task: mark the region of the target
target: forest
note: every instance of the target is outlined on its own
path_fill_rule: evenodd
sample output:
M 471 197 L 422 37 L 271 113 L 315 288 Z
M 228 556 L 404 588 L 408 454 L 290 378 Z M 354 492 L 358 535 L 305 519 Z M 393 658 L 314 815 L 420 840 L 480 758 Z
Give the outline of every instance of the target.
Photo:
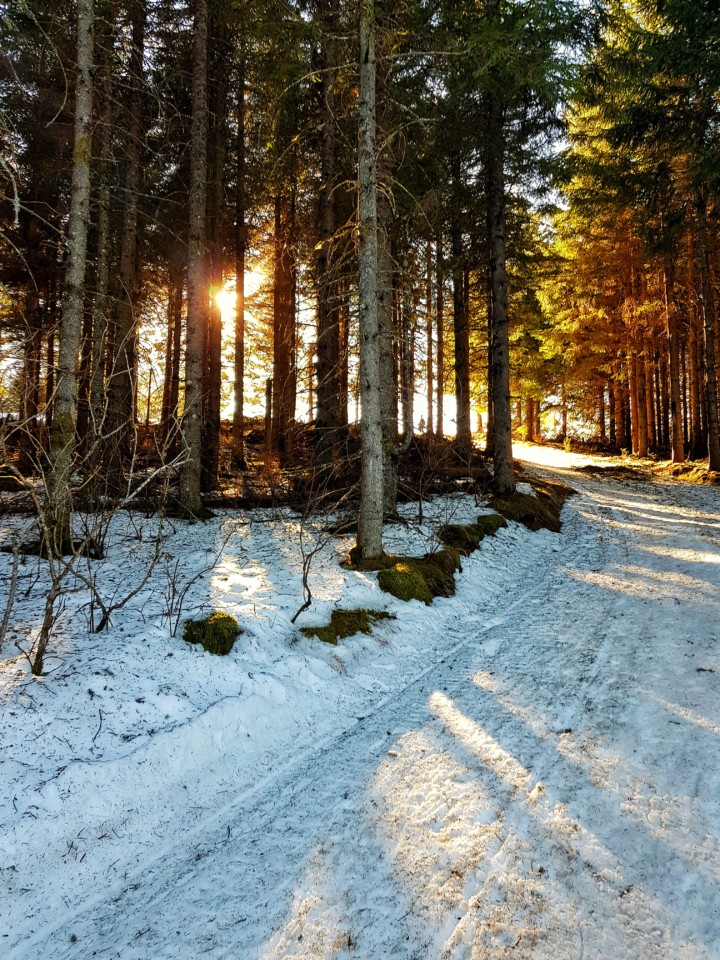
M 720 6 L 713 0 L 0 0 L 0 797 L 0 953 L 8 960 L 76 960 L 88 957 L 263 960 L 712 960 L 720 956 L 720 697 L 720 419 Z
M 579 3 L 568 0 L 460 2 L 232 2 L 155 0 L 11 1 L 2 3 L 0 258 L 0 345 L 3 458 L 21 474 L 45 477 L 53 550 L 68 548 L 70 504 L 79 494 L 121 496 L 150 465 L 173 465 L 175 506 L 192 518 L 203 514 L 203 495 L 220 490 L 253 499 L 243 478 L 254 461 L 279 488 L 344 487 L 362 481 L 361 548 L 369 556 L 378 554 L 378 515 L 393 513 L 402 458 L 428 461 L 431 438 L 453 438 L 444 462 L 468 467 L 476 440 L 493 464 L 495 489 L 513 488 L 511 437 L 595 440 L 599 448 L 720 464 L 718 424 L 718 104 L 720 73 L 717 14 L 710 0 Z M 69 482 L 74 470 L 83 475 L 80 490 Z

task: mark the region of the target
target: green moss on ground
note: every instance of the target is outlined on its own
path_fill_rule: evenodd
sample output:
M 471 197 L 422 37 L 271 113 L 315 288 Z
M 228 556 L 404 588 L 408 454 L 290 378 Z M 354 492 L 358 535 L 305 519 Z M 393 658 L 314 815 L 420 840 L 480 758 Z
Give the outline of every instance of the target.
M 434 553 L 425 555 L 424 560 L 429 562 L 438 567 L 445 573 L 452 574 L 456 571 L 460 572 L 462 568 L 460 551 L 452 546 L 446 546 L 445 548 Z
M 508 525 L 506 519 L 498 514 L 480 515 L 476 522 L 468 525 L 448 524 L 437 530 L 444 549 L 421 557 L 395 556 L 385 555 L 374 561 L 363 560 L 356 545 L 350 552 L 350 565 L 356 570 L 378 570 L 378 584 L 382 590 L 404 601 L 417 600 L 430 605 L 434 597 L 449 597 L 454 595 L 456 587 L 454 573 L 462 569 L 461 558 L 470 554 L 477 548 L 484 537 L 494 535 L 499 529 Z
M 533 479 L 532 484 L 536 496 L 517 491 L 508 497 L 492 499 L 492 507 L 506 518 L 521 523 L 533 532 L 544 528 L 558 533 L 562 526 L 560 515 L 564 502 L 576 492 L 566 485 L 549 481 Z
M 462 556 L 467 556 L 478 548 L 485 536 L 494 536 L 499 529 L 508 525 L 504 517 L 496 513 L 477 516 L 475 523 L 466 525 L 456 524 L 448 524 L 439 528 L 438 537 L 445 546 L 457 550 Z
M 307 637 L 318 637 L 321 641 L 331 644 L 336 645 L 339 640 L 359 633 L 370 634 L 372 625 L 379 621 L 393 618 L 388 612 L 360 608 L 349 610 L 334 610 L 331 614 L 330 623 L 324 626 L 310 626 L 301 628 L 301 633 Z
M 356 544 L 349 552 L 349 564 L 352 569 L 360 571 L 375 571 L 387 568 L 391 568 L 395 563 L 397 558 L 390 555 L 384 554 L 380 557 L 372 560 L 363 558 L 359 548 Z
M 380 570 L 378 577 L 378 584 L 382 590 L 404 601 L 417 600 L 429 605 L 432 601 L 433 595 L 425 579 L 410 557 L 406 559 L 395 563 L 393 567 Z
M 484 536 L 494 536 L 498 530 L 507 527 L 507 520 L 501 515 L 497 513 L 491 513 L 478 516 L 475 526 L 481 530 Z
M 183 629 L 183 638 L 187 643 L 200 644 L 209 652 L 216 655 L 227 655 L 231 650 L 238 635 L 242 632 L 236 619 L 230 615 L 216 610 L 206 618 L 199 620 L 186 620 Z

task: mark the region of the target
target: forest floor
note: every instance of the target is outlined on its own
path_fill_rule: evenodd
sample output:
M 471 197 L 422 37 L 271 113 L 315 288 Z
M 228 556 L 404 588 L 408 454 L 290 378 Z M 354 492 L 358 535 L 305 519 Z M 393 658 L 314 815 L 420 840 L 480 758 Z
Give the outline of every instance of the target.
M 78 587 L 65 596 L 42 679 L 32 678 L 20 648 L 35 634 L 42 616 L 38 560 L 23 566 L 11 631 L 0 664 L 0 955 L 7 960 L 86 958 L 279 960 L 286 957 L 373 960 L 579 960 L 718 960 L 720 949 L 720 496 L 717 488 L 587 469 L 604 461 L 547 448 L 519 446 L 527 467 L 579 490 L 564 506 L 561 534 L 508 526 L 465 561 L 454 598 L 405 605 L 378 590 L 375 575 L 346 570 L 338 563 L 352 541 L 324 538 L 320 528 L 304 525 L 304 543 L 322 545 L 310 569 L 315 602 L 297 625 L 324 623 L 336 606 L 384 609 L 396 617 L 334 647 L 302 636 L 289 620 L 301 604 L 301 520 L 289 511 L 227 514 L 202 526 L 177 525 L 163 545 L 164 558 L 141 591 L 100 634 L 87 634 L 87 593 Z M 118 517 L 106 559 L 93 568 L 107 597 L 138 583 L 154 548 L 155 520 Z M 172 635 L 171 605 L 186 585 L 182 618 L 214 605 L 235 614 L 245 631 L 227 658 L 212 657 Z M 437 522 L 468 520 L 487 508 L 467 496 L 437 499 L 418 523 L 416 504 L 403 507 L 408 525 L 388 528 L 388 550 L 407 553 L 426 550 Z M 0 555 L 0 610 L 7 588 L 10 557 Z

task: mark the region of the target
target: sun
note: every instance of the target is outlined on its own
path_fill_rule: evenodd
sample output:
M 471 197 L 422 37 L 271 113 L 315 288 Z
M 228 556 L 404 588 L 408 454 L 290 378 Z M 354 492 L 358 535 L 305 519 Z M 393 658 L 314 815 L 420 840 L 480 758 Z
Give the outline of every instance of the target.
M 235 315 L 236 302 L 235 277 L 226 280 L 222 287 L 215 295 L 215 301 L 221 312 L 223 321 L 233 319 Z M 245 295 L 246 299 L 254 296 L 266 280 L 265 276 L 261 271 L 253 270 L 245 273 Z

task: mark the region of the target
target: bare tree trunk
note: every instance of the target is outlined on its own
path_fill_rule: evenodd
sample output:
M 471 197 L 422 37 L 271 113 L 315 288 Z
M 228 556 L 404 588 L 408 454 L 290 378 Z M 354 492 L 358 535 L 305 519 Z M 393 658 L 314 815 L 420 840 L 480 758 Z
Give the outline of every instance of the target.
M 110 256 L 110 183 L 112 100 L 112 61 L 115 39 L 115 23 L 103 20 L 100 51 L 101 57 L 99 84 L 101 99 L 96 152 L 98 157 L 97 208 L 97 238 L 95 272 L 96 286 L 92 308 L 92 335 L 89 409 L 90 419 L 89 455 L 91 466 L 99 459 L 106 415 L 106 374 L 105 363 L 108 331 Z
M 245 365 L 245 261 L 247 241 L 247 229 L 245 223 L 246 192 L 245 187 L 245 155 L 246 151 L 245 138 L 245 63 L 243 59 L 240 65 L 238 83 L 238 120 L 237 143 L 235 253 L 236 307 L 234 353 L 234 401 L 233 424 L 233 462 L 236 467 L 245 467 L 244 430 L 244 387 Z
M 37 463 L 38 449 L 38 420 L 40 381 L 40 366 L 42 342 L 41 333 L 41 309 L 37 290 L 33 290 L 27 297 L 25 308 L 25 327 L 23 343 L 24 360 L 20 420 L 22 427 L 20 435 L 20 460 L 19 465 L 22 472 L 33 472 Z
M 459 219 L 459 209 L 455 209 L 450 233 L 452 262 L 453 308 L 453 323 L 455 347 L 455 364 L 456 434 L 458 445 L 468 451 L 471 445 L 470 402 L 470 364 L 469 329 L 465 293 L 465 267 L 463 242 Z M 451 173 L 453 190 L 457 198 L 460 190 L 461 174 L 459 153 L 455 150 L 451 157 Z
M 524 438 L 526 442 L 532 442 L 534 439 L 535 418 L 534 411 L 534 400 L 530 397 L 526 397 L 525 404 L 525 436 Z
M 713 471 L 720 471 L 720 424 L 718 410 L 718 387 L 715 338 L 716 316 L 716 303 L 711 281 L 711 268 L 708 245 L 707 216 L 707 208 L 704 190 L 699 188 L 696 195 L 696 207 L 699 228 L 698 233 L 704 316 L 705 358 L 705 383 L 707 418 L 709 469 Z
M 491 341 L 492 363 L 493 454 L 494 470 L 493 489 L 501 496 L 515 492 L 515 483 L 512 450 L 512 431 L 510 401 L 509 328 L 507 312 L 506 240 L 503 109 L 494 93 L 488 94 L 487 172 L 487 192 L 492 315 Z
M 380 374 L 380 334 L 378 322 L 378 247 L 376 137 L 376 95 L 375 13 L 373 0 L 360 0 L 360 83 L 358 160 L 359 180 L 359 276 L 358 283 L 359 305 L 360 366 L 362 459 L 361 496 L 357 540 L 358 551 L 362 559 L 373 561 L 382 557 L 383 493 L 383 439 Z
M 670 388 L 670 409 L 672 434 L 671 447 L 672 462 L 681 463 L 685 460 L 681 410 L 682 411 L 680 383 L 679 342 L 678 317 L 674 299 L 674 268 L 672 263 L 668 262 L 664 265 L 663 276 L 667 336 L 668 340 Z
M 319 463 L 326 467 L 337 457 L 341 420 L 340 407 L 341 375 L 337 247 L 336 238 L 336 202 L 338 154 L 336 127 L 341 106 L 337 91 L 337 71 L 339 58 L 337 36 L 338 0 L 325 0 L 322 17 L 325 32 L 321 52 L 322 113 L 321 178 L 318 215 L 319 239 L 317 262 L 317 405 L 316 430 L 318 435 L 317 454 Z
M 119 271 L 120 289 L 113 316 L 114 359 L 108 380 L 107 479 L 111 488 L 117 493 L 123 489 L 123 466 L 129 452 L 129 435 L 134 422 L 137 360 L 136 351 L 137 317 L 135 307 L 137 279 L 138 217 L 141 182 L 141 142 L 143 133 L 142 114 L 145 33 L 147 12 L 145 0 L 134 0 L 132 7 L 132 45 L 130 68 L 132 87 L 127 135 L 127 163 L 125 175 L 123 225 Z
M 402 296 L 401 314 L 402 334 L 402 388 L 403 410 L 403 444 L 406 448 L 411 442 L 414 432 L 414 388 L 415 384 L 414 355 L 414 319 L 411 312 L 409 292 L 405 289 Z
M 77 74 L 75 100 L 74 143 L 70 209 L 67 238 L 67 257 L 64 298 L 61 315 L 57 386 L 55 392 L 53 424 L 50 433 L 50 468 L 46 509 L 46 534 L 48 551 L 59 555 L 72 550 L 70 523 L 71 505 L 71 484 L 77 408 L 77 364 L 84 304 L 87 244 L 91 192 L 92 118 L 93 92 L 92 82 L 94 9 L 92 0 L 77 0 Z
M 434 432 L 433 419 L 433 314 L 432 291 L 432 274 L 433 270 L 432 257 L 432 246 L 429 241 L 426 248 L 426 286 L 425 295 L 426 317 L 426 374 L 427 396 L 427 410 L 426 433 L 431 436 Z
M 436 246 L 436 331 L 437 353 L 437 367 L 436 371 L 437 391 L 436 426 L 437 436 L 442 438 L 444 430 L 444 302 L 444 284 L 442 258 L 443 254 L 442 247 L 442 236 L 438 235 Z
M 222 376 L 222 314 L 216 297 L 223 285 L 224 239 L 224 165 L 226 141 L 227 58 L 226 42 L 215 34 L 222 32 L 223 24 L 218 13 L 213 16 L 213 51 L 209 85 L 212 91 L 212 105 L 210 139 L 212 146 L 210 169 L 210 187 L 207 208 L 207 232 L 210 250 L 210 291 L 206 348 L 203 432 L 203 447 L 201 489 L 206 492 L 217 488 L 220 462 L 221 402 Z
M 168 282 L 167 330 L 165 346 L 163 390 L 160 422 L 163 434 L 167 434 L 167 428 L 170 418 L 170 399 L 172 379 L 172 367 L 175 318 L 176 290 L 175 285 L 170 278 Z
M 637 389 L 638 446 L 637 451 L 638 456 L 643 457 L 647 457 L 648 451 L 648 427 L 646 397 L 645 372 L 643 357 L 640 351 L 635 356 L 635 374 Z
M 398 424 L 397 359 L 394 314 L 395 279 L 392 242 L 393 238 L 394 214 L 392 198 L 392 176 L 393 158 L 391 153 L 390 100 L 387 91 L 391 60 L 385 56 L 375 68 L 376 110 L 376 148 L 377 154 L 376 181 L 380 189 L 376 193 L 377 227 L 377 317 L 379 336 L 379 378 L 381 394 L 380 400 L 383 436 L 383 456 L 384 512 L 387 517 L 397 512 L 397 444 Z M 394 0 L 387 0 L 383 5 L 386 13 Z
M 289 194 L 278 195 L 275 202 L 275 238 L 273 325 L 273 450 L 284 458 L 288 455 L 288 441 L 290 424 L 294 416 L 295 399 L 294 373 L 295 309 L 294 287 L 295 279 L 295 198 L 296 186 L 294 182 Z
M 203 364 L 208 304 L 208 290 L 205 243 L 206 203 L 208 100 L 207 67 L 208 57 L 208 0 L 194 0 L 193 74 L 192 87 L 192 117 L 190 175 L 188 266 L 188 302 L 183 433 L 186 455 L 181 471 L 179 496 L 181 509 L 191 517 L 202 516 L 201 487 Z

